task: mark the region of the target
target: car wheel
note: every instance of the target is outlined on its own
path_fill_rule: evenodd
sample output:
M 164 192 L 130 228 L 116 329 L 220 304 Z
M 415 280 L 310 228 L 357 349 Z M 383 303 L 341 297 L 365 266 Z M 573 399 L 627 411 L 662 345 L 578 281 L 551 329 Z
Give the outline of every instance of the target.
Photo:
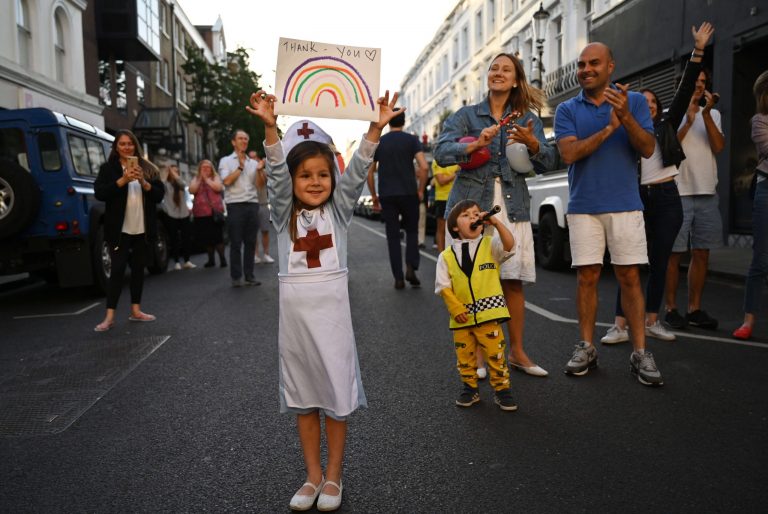
M 40 191 L 31 173 L 17 164 L 3 159 L 0 163 L 0 239 L 15 235 L 30 225 L 37 215 L 40 202 Z
M 169 258 L 168 243 L 168 237 L 167 232 L 162 224 L 158 224 L 157 231 L 157 235 L 150 248 L 150 258 L 147 267 L 148 271 L 152 274 L 161 274 L 166 272 L 168 265 Z
M 538 230 L 536 254 L 542 267 L 549 270 L 559 270 L 565 268 L 568 264 L 565 258 L 566 231 L 562 228 L 558 226 L 556 217 L 554 212 L 548 211 L 541 217 Z

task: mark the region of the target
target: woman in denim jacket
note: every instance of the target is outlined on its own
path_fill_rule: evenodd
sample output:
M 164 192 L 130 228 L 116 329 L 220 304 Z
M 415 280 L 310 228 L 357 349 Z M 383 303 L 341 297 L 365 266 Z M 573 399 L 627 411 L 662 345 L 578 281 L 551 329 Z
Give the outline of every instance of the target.
M 535 262 L 530 216 L 530 200 L 524 174 L 513 170 L 506 156 L 506 145 L 514 143 L 524 143 L 535 171 L 539 173 L 552 169 L 556 163 L 556 150 L 545 139 L 542 122 L 531 110 L 540 110 L 545 101 L 543 92 L 530 86 L 527 82 L 522 64 L 512 55 L 501 53 L 492 60 L 487 76 L 488 94 L 484 101 L 477 104 L 463 107 L 446 120 L 434 153 L 435 159 L 440 166 L 468 163 L 473 152 L 486 146 L 490 152 L 490 160 L 481 166 L 470 170 L 460 169 L 446 205 L 446 213 L 459 201 L 469 199 L 477 201 L 483 211 L 488 211 L 495 204 L 502 208 L 501 215 L 516 240 L 515 255 L 506 261 L 501 269 L 502 286 L 510 313 L 509 328 L 510 350 L 509 363 L 517 369 L 536 376 L 547 376 L 547 372 L 530 360 L 523 348 L 524 304 L 523 283 L 535 283 Z M 471 135 L 478 140 L 468 143 L 458 143 L 458 139 Z M 516 118 L 514 123 L 501 126 L 500 122 L 510 116 Z

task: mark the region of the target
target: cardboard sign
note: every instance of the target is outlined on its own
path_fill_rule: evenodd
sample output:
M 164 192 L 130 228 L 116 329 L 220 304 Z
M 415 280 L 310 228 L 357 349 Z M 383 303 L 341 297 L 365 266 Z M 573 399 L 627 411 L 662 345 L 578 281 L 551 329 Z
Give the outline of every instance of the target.
M 314 117 L 353 119 L 377 122 L 379 115 L 376 100 L 379 96 L 381 61 L 381 51 L 377 48 L 367 48 L 292 39 L 280 38 L 276 71 L 275 112 L 279 114 Z

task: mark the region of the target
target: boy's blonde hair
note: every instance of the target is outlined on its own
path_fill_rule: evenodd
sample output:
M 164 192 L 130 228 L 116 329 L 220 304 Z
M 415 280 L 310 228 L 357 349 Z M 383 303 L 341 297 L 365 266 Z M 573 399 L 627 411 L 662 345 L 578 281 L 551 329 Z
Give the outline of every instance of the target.
M 448 228 L 449 233 L 455 240 L 460 236 L 457 230 L 457 218 L 465 211 L 473 207 L 481 208 L 476 201 L 469 199 L 458 202 L 451 210 L 446 220 L 446 225 Z

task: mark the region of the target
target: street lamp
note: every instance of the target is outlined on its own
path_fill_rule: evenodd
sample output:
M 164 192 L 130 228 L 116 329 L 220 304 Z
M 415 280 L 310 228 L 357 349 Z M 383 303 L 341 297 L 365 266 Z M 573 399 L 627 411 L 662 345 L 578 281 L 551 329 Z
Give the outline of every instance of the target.
M 543 53 L 546 34 L 547 24 L 550 17 L 550 13 L 544 9 L 542 2 L 538 11 L 533 14 L 533 27 L 538 55 L 538 61 L 532 81 L 532 84 L 538 88 L 543 88 L 543 83 L 544 70 L 543 61 Z

